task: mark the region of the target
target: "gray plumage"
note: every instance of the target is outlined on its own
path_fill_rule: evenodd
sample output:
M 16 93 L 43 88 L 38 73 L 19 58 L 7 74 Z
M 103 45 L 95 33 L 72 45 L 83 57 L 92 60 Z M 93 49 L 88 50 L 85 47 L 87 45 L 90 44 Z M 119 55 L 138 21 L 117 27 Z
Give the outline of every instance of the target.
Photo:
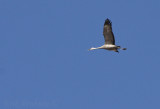
M 108 19 L 106 19 L 104 24 L 103 33 L 105 41 L 105 44 L 110 44 L 115 45 L 115 40 L 114 35 L 112 31 L 112 22 Z

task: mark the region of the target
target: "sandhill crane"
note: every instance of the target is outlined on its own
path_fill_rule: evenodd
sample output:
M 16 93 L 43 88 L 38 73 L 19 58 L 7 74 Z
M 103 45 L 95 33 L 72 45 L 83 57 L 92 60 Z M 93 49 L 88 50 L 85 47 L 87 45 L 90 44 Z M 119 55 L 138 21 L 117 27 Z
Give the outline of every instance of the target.
M 106 19 L 104 24 L 103 33 L 105 41 L 105 44 L 103 46 L 95 48 L 93 47 L 88 50 L 102 49 L 104 49 L 117 52 L 119 53 L 118 49 L 125 50 L 127 49 L 125 48 L 121 48 L 120 46 L 116 46 L 115 44 L 115 40 L 114 35 L 112 31 L 112 22 L 108 19 Z

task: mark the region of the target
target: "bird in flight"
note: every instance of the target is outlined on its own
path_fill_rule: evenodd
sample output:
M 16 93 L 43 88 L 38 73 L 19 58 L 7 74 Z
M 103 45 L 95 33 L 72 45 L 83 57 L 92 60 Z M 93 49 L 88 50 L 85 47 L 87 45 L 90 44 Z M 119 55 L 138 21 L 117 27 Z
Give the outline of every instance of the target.
M 104 25 L 103 30 L 103 34 L 105 42 L 105 44 L 103 46 L 95 48 L 93 47 L 88 50 L 102 49 L 113 51 L 120 53 L 119 52 L 118 50 L 120 49 L 123 50 L 126 50 L 126 48 L 122 48 L 119 46 L 115 45 L 115 40 L 114 35 L 112 31 L 112 22 L 108 19 L 106 19 Z

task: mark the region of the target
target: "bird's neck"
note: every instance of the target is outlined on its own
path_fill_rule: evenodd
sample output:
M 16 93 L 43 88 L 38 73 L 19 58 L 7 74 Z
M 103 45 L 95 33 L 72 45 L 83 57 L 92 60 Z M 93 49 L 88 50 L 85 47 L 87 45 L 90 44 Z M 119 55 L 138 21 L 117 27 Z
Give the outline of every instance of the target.
M 102 45 L 101 47 L 93 48 L 95 47 L 90 48 L 90 50 L 94 50 L 103 48 Z

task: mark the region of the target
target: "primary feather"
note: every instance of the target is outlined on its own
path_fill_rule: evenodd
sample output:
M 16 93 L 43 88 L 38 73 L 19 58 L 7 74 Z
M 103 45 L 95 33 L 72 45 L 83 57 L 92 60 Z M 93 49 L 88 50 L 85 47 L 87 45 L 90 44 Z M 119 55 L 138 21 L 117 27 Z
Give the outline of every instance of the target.
M 113 32 L 112 31 L 112 22 L 108 19 L 106 19 L 104 24 L 103 33 L 105 41 L 105 44 L 110 44 L 115 45 L 115 41 Z

